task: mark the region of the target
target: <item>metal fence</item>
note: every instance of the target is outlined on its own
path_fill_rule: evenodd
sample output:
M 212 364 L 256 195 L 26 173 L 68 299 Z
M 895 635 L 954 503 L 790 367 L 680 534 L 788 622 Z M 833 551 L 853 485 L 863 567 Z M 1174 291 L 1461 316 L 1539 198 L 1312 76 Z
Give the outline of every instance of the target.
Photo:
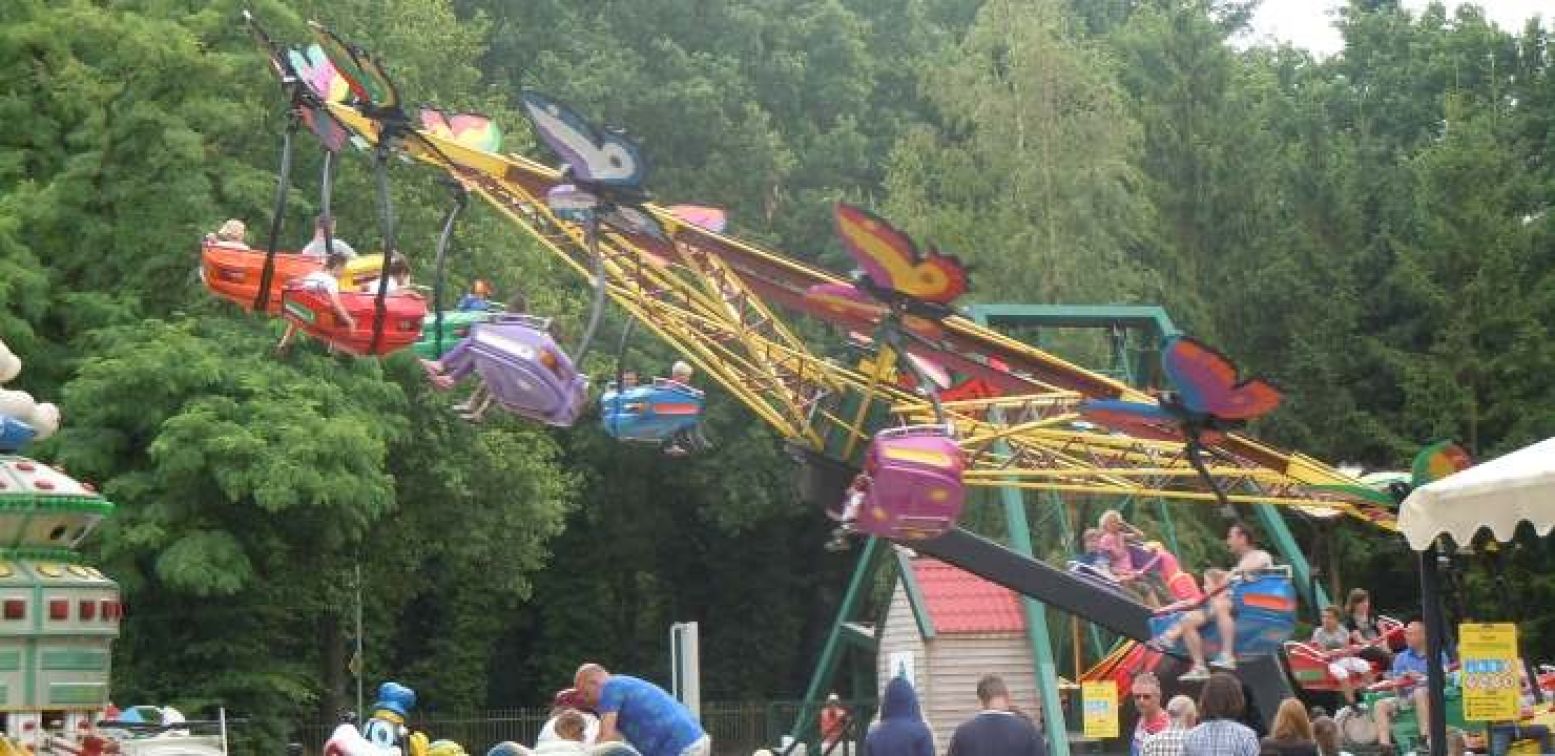
M 409 725 L 412 730 L 424 732 L 433 740 L 448 739 L 461 743 L 472 756 L 479 756 L 498 743 L 508 740 L 532 746 L 550 711 L 545 708 L 522 708 L 457 713 L 441 712 L 418 712 L 410 718 Z M 793 702 L 720 702 L 702 704 L 701 723 L 712 739 L 715 756 L 748 756 L 756 749 L 773 744 L 792 726 L 797 707 Z M 304 755 L 317 756 L 339 721 L 308 723 L 295 728 L 292 740 L 304 746 Z

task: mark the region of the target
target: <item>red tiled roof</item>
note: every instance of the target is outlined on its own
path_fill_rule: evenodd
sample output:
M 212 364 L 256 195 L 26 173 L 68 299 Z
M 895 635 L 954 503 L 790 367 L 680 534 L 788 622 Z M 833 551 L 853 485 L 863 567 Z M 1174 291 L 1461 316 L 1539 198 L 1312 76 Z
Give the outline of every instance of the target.
M 936 633 L 943 634 L 1016 633 L 1025 631 L 1026 625 L 1024 615 L 1016 594 L 1011 591 L 951 565 L 926 557 L 916 557 L 910 561 L 916 580 Z

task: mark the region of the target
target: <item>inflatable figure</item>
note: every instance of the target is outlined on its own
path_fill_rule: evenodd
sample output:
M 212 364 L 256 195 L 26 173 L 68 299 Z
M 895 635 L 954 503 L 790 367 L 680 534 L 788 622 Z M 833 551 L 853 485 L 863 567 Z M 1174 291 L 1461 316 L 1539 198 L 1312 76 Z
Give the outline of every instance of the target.
M 429 756 L 429 745 L 424 734 L 410 732 L 406 724 L 409 710 L 415 706 L 416 696 L 413 690 L 396 682 L 389 681 L 380 686 L 372 714 L 359 731 L 352 723 L 343 723 L 337 727 L 325 745 L 323 756 Z
M 459 744 L 453 741 L 440 739 L 429 744 L 426 752 L 426 756 L 468 756 L 467 751 Z
M 378 691 L 378 699 L 373 706 L 374 712 L 362 728 L 362 735 L 369 741 L 377 745 L 385 746 L 400 745 L 408 735 L 405 722 L 410 709 L 414 707 L 416 699 L 414 691 L 398 683 L 390 681 L 382 684 Z
M 0 389 L 0 452 L 13 452 L 32 440 L 47 438 L 57 431 L 60 423 L 60 412 L 58 407 L 52 403 L 38 402 L 28 393 L 23 391 Z M 19 374 L 23 363 L 4 343 L 0 341 L 0 382 L 12 380 Z

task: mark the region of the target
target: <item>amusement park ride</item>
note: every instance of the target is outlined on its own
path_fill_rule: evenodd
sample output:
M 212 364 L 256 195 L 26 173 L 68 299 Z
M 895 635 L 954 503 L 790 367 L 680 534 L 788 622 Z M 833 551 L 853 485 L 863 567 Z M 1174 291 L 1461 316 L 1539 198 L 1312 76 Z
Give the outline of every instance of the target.
M 458 374 L 479 373 L 502 407 L 518 415 L 562 427 L 581 417 L 590 381 L 578 372 L 606 299 L 672 347 L 787 440 L 805 472 L 806 497 L 831 506 L 861 470 L 870 482 L 851 529 L 866 537 L 860 564 L 870 563 L 882 540 L 899 542 L 1139 642 L 1172 619 L 1126 595 L 956 527 L 969 488 L 1110 498 L 1289 506 L 1317 516 L 1351 516 L 1389 531 L 1396 527 L 1392 510 L 1367 494 L 1361 482 L 1313 458 L 1269 446 L 1237 432 L 1244 423 L 1275 408 L 1280 392 L 1262 380 L 1241 380 L 1227 358 L 1193 338 L 1172 338 L 1161 351 L 1169 391 L 1151 394 L 1000 333 L 958 312 L 955 302 L 968 286 L 964 267 L 953 257 L 917 247 L 883 218 L 846 204 L 836 206 L 836 232 L 861 270 L 852 280 L 722 233 L 722 215 L 704 208 L 667 208 L 651 203 L 643 187 L 648 165 L 635 143 L 619 132 L 595 127 L 566 106 L 531 91 L 521 97 L 537 135 L 564 162 L 561 170 L 501 149 L 501 131 L 486 117 L 425 109 L 412 116 L 377 59 L 315 25 L 315 46 L 288 51 L 249 21 L 291 101 L 277 218 L 283 209 L 293 130 L 305 123 L 326 149 L 326 204 L 329 168 L 347 143 L 372 151 L 377 166 L 385 250 L 395 250 L 392 215 L 387 209 L 386 166 L 391 156 L 406 156 L 443 172 L 464 192 L 481 198 L 541 247 L 594 285 L 596 303 L 581 344 L 568 352 L 528 316 L 467 315 L 451 330 L 440 292 L 453 210 L 438 247 L 435 301 L 389 294 L 379 278 L 375 293 L 350 293 L 357 333 L 328 321 L 328 304 L 287 282 L 298 262 L 275 251 L 275 225 L 268 251 L 205 250 L 206 285 L 248 309 L 281 314 L 317 338 L 355 354 L 383 354 L 410 345 Z M 603 397 L 602 423 L 618 438 L 660 442 L 695 425 L 705 397 L 681 382 L 663 381 L 645 386 L 612 385 Z M 1295 601 L 1289 578 L 1277 577 L 1234 586 L 1239 603 L 1249 596 L 1268 621 L 1248 624 L 1241 673 L 1259 699 L 1286 695 L 1288 683 L 1273 654 L 1290 633 Z M 843 364 L 806 343 L 783 318 L 796 313 L 835 326 L 865 353 L 855 364 Z M 1155 662 L 1141 646 L 1110 657 L 1099 674 Z M 1063 721 L 1050 679 L 1043 696 L 1048 721 Z

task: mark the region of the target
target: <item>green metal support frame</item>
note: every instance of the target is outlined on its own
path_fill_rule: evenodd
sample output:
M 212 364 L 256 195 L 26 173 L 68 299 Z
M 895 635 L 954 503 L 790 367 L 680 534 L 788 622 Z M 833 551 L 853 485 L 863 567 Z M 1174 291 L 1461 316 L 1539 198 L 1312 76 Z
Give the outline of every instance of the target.
M 1114 365 L 1128 383 L 1138 386 L 1154 373 L 1148 350 L 1132 361 L 1127 349 L 1126 331 L 1142 331 L 1154 337 L 1154 344 L 1180 332 L 1162 307 L 1156 306 L 984 304 L 968 307 L 968 314 L 981 325 L 1009 324 L 1064 329 L 1111 329 Z M 862 597 L 879 571 L 881 549 L 887 546 L 881 539 L 867 538 L 807 689 L 791 733 L 796 743 L 815 725 L 814 706 L 832 680 L 847 646 L 868 647 L 850 625 L 850 618 L 858 611 Z M 1058 688 L 1058 674 L 1047 619 L 1047 607 L 1039 600 L 1022 597 L 1035 666 L 1034 675 L 1049 733 L 1057 722 L 1067 731 Z M 1311 581 L 1311 567 L 1277 508 L 1266 503 L 1253 507 L 1276 552 L 1291 566 L 1301 591 L 1314 607 L 1328 604 L 1325 589 Z M 1021 489 L 1011 487 L 999 489 L 1011 549 L 1029 558 L 1035 558 Z M 1163 501 L 1157 501 L 1170 548 L 1178 552 L 1176 532 Z M 1069 756 L 1068 737 L 1048 737 L 1051 756 Z M 1066 531 L 1070 525 L 1066 514 L 1061 520 Z M 1092 642 L 1100 640 L 1093 625 Z
M 1062 705 L 1057 681 L 1058 675 L 1048 626 L 1046 604 L 1028 596 L 1022 596 L 1021 601 L 1026 621 L 1028 641 L 1033 653 L 1035 682 L 1046 727 L 1050 756 L 1070 756 L 1068 729 Z M 1011 549 L 1028 558 L 1035 558 L 1024 503 L 1024 492 L 1016 486 L 1006 486 L 999 489 Z M 1003 440 L 996 443 L 995 453 L 1008 454 L 1009 449 Z M 991 413 L 995 422 L 1000 422 L 1002 413 L 996 408 Z
M 1181 333 L 1163 307 L 1151 305 L 1053 305 L 985 304 L 968 307 L 970 314 L 979 324 L 996 326 L 1001 323 L 1063 329 L 1118 328 L 1140 330 L 1154 335 L 1156 342 Z M 1312 580 L 1311 566 L 1276 506 L 1260 503 L 1252 508 L 1267 533 L 1274 551 L 1291 566 L 1298 592 L 1314 607 L 1325 606 L 1331 601 L 1325 589 Z M 1176 552 L 1178 548 L 1175 529 L 1168 518 L 1162 518 L 1167 525 L 1168 545 Z M 1124 369 L 1138 380 L 1151 374 L 1147 365 Z M 1158 502 L 1160 513 L 1165 513 L 1165 502 Z
M 866 539 L 833 624 L 823 647 L 821 658 L 812 676 L 790 735 L 796 743 L 802 741 L 803 737 L 814 724 L 816 718 L 812 703 L 823 700 L 823 690 L 831 682 L 840 661 L 848 630 L 847 626 L 874 577 L 882 560 L 878 558 L 881 549 L 889 546 L 881 539 L 871 537 Z

